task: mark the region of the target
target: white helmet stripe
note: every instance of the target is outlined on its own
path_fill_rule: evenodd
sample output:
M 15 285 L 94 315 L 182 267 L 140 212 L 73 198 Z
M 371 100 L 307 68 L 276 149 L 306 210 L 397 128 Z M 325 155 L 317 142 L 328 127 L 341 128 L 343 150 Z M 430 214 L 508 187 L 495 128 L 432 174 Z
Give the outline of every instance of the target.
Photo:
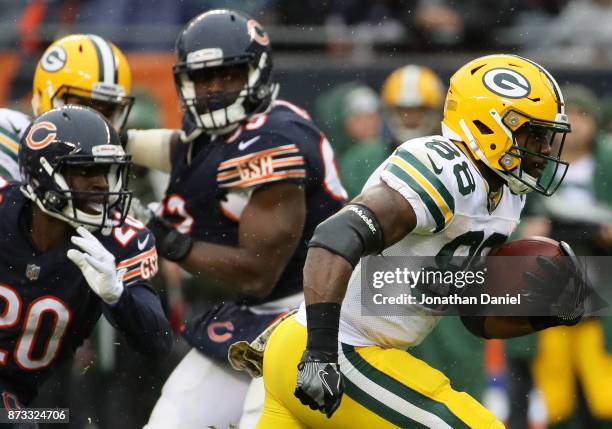
M 100 70 L 99 79 L 102 82 L 112 84 L 116 83 L 117 75 L 116 71 L 117 71 L 115 56 L 110 44 L 104 39 L 99 36 L 92 34 L 88 35 L 96 50 L 98 57 Z
M 418 86 L 421 75 L 421 68 L 416 66 L 407 66 L 402 71 L 401 77 L 402 81 L 402 90 L 399 91 L 399 98 L 397 101 L 397 105 L 408 107 L 417 107 L 424 103 L 423 98 Z

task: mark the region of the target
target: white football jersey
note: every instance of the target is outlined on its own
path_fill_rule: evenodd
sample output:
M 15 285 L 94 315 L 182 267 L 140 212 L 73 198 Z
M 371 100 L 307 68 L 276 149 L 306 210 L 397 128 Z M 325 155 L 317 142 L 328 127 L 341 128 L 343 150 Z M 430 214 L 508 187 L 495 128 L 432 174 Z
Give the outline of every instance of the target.
M 0 174 L 6 179 L 20 180 L 20 176 L 18 164 L 18 149 L 20 140 L 26 130 L 30 124 L 30 118 L 26 115 L 20 112 L 13 110 L 4 108 L 0 108 Z
M 439 254 L 450 256 L 466 256 L 484 254 L 495 245 L 503 243 L 517 226 L 524 203 L 524 197 L 512 193 L 508 187 L 504 186 L 501 199 L 493 211 L 489 212 L 488 185 L 470 158 L 456 145 L 442 136 L 431 136 L 406 141 L 369 178 L 363 190 L 382 182 L 398 192 L 411 203 L 417 218 L 417 227 L 401 240 L 383 251 L 383 256 L 435 256 Z M 435 327 L 441 316 L 434 311 L 414 304 L 406 306 L 401 316 L 364 316 L 361 300 L 361 262 L 353 271 L 342 306 L 339 338 L 342 343 L 358 346 L 374 345 L 404 349 L 419 344 Z M 296 319 L 305 325 L 305 311 L 303 303 Z

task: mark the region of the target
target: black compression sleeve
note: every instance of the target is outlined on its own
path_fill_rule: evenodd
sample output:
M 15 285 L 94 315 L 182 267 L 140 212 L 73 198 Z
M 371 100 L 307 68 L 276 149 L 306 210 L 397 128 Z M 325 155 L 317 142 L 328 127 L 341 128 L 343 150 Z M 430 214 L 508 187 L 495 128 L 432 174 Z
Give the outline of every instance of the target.
M 365 205 L 352 203 L 317 226 L 309 243 L 308 247 L 321 247 L 344 258 L 354 267 L 359 261 L 362 256 L 379 253 L 384 249 L 384 237 L 382 228 L 375 214 Z

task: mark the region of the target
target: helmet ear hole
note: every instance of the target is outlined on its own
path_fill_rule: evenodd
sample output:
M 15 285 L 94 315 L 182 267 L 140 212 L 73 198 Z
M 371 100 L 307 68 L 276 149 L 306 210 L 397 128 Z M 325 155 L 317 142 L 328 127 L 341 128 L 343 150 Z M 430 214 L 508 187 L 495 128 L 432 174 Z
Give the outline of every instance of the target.
M 485 135 L 489 135 L 495 133 L 488 126 L 479 120 L 474 120 L 473 123 L 478 129 L 481 134 Z

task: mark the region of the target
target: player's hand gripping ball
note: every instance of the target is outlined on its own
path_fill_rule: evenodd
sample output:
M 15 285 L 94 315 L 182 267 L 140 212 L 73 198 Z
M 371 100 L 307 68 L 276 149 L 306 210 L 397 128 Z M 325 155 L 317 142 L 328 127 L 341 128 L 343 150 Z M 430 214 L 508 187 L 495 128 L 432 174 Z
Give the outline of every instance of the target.
M 520 296 L 520 305 L 509 304 L 497 309 L 498 315 L 511 316 L 551 316 L 559 318 L 559 324 L 570 324 L 577 323 L 584 312 L 584 301 L 589 282 L 569 244 L 542 237 L 530 237 L 512 241 L 492 250 L 487 259 L 485 281 L 486 292 L 492 296 L 501 297 L 508 296 Z

